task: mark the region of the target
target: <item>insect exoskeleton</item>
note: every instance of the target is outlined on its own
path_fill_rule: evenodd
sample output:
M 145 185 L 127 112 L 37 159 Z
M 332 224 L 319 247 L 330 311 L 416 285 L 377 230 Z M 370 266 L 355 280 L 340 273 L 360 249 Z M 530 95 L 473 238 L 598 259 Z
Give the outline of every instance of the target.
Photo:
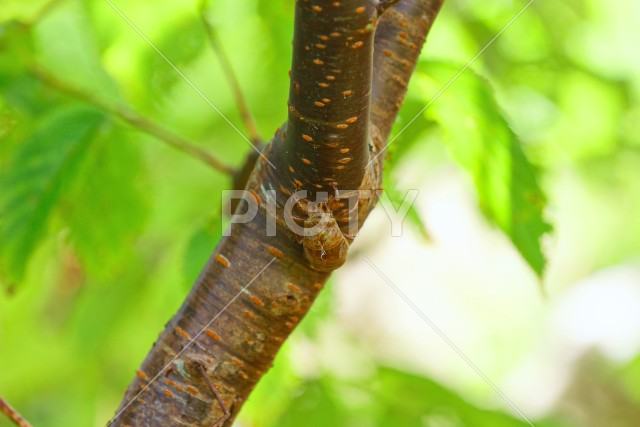
M 302 241 L 305 256 L 314 270 L 324 272 L 332 271 L 338 268 L 344 264 L 346 260 L 349 245 L 347 240 L 341 231 L 331 213 L 318 214 L 308 217 L 304 222 L 305 234 Z M 308 234 L 305 232 L 309 230 Z

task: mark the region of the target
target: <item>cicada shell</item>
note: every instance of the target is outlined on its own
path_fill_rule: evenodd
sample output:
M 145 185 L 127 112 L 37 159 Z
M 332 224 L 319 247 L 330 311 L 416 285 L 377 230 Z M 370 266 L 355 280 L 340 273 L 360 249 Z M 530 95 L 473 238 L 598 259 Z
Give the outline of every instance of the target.
M 333 217 L 329 216 L 322 230 L 315 234 L 305 235 L 302 240 L 305 256 L 314 270 L 324 272 L 332 271 L 343 265 L 346 261 L 349 244 Z M 310 229 L 322 223 L 322 217 L 318 215 L 310 217 L 304 221 L 304 225 L 305 229 Z

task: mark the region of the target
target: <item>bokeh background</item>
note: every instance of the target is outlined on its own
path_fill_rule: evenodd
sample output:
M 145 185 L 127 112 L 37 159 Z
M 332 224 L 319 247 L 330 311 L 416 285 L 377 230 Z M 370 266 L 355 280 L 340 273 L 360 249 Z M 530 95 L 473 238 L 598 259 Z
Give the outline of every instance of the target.
M 560 2 L 537 0 L 393 143 L 387 186 L 401 197 L 407 189 L 419 189 L 419 196 L 401 237 L 391 237 L 389 221 L 382 210 L 375 211 L 352 249 L 350 262 L 337 272 L 260 383 L 237 422 L 237 426 L 527 426 L 522 413 L 538 427 L 630 427 L 640 425 L 640 55 L 640 3 L 634 0 L 571 0 Z M 67 1 L 2 0 L 0 18 L 0 393 L 38 427 L 101 426 L 112 416 L 129 381 L 166 321 L 174 314 L 221 235 L 221 190 L 231 187 L 228 178 L 147 135 L 47 85 L 28 72 L 29 63 L 38 63 L 60 79 L 112 103 L 126 104 L 192 140 L 236 167 L 251 148 L 104 0 Z M 285 119 L 294 1 L 213 1 L 208 12 L 240 81 L 262 134 L 268 137 Z M 395 132 L 409 122 L 526 4 L 521 0 L 447 0 L 428 40 Z M 112 1 L 231 121 L 244 130 L 228 84 L 206 40 L 195 1 Z M 544 232 L 546 220 L 555 227 L 541 245 L 548 261 L 543 272 L 535 241 L 526 243 L 495 212 L 502 208 L 533 217 L 527 225 Z M 527 170 L 545 192 L 548 202 L 518 199 L 520 171 Z M 492 186 L 478 180 L 478 169 L 491 176 L 511 195 L 496 199 Z M 422 317 L 365 261 L 365 256 L 422 311 Z M 503 392 L 503 397 L 477 371 Z

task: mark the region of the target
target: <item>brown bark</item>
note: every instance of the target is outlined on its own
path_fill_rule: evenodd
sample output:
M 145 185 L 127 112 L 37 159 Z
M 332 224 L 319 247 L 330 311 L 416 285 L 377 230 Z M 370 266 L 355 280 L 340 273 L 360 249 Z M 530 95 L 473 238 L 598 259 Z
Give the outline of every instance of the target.
M 287 172 L 290 165 L 300 183 L 294 186 L 312 191 L 316 189 L 328 191 L 335 187 L 356 190 L 361 184 L 369 158 L 368 150 L 369 114 L 374 31 L 377 12 L 372 2 L 365 0 L 349 0 L 340 2 L 297 2 L 296 10 L 288 119 L 286 126 L 284 142 L 277 155 L 281 166 Z
M 213 426 L 224 416 L 223 411 L 202 373 L 201 366 L 232 415 L 223 424 L 229 426 L 261 376 L 269 369 L 280 346 L 307 312 L 330 274 L 312 269 L 298 237 L 283 223 L 282 208 L 290 194 L 301 189 L 309 190 L 311 200 L 318 191 L 329 191 L 335 196 L 335 188 L 350 190 L 380 188 L 383 157 L 374 155 L 382 148 L 404 96 L 406 85 L 432 21 L 441 4 L 440 0 L 405 0 L 387 10 L 379 23 L 380 31 L 374 41 L 373 32 L 378 19 L 377 4 L 368 0 L 326 1 L 300 1 L 296 3 L 294 50 L 289 103 L 289 120 L 277 132 L 254 169 L 247 186 L 261 206 L 257 217 L 249 223 L 232 225 L 230 236 L 221 241 L 183 305 L 157 340 L 128 389 L 111 426 Z M 360 226 L 374 205 L 373 199 L 358 198 L 353 211 L 343 200 L 331 207 L 333 215 L 344 232 L 349 216 L 358 216 Z M 267 237 L 265 223 L 275 212 L 267 212 L 266 205 L 275 196 L 277 236 Z M 373 48 L 376 44 L 372 115 L 369 119 Z M 295 213 L 303 219 L 309 214 L 302 203 Z M 396 57 L 386 55 L 385 50 L 390 50 Z M 370 157 L 376 160 L 368 166 Z
M 374 62 L 374 68 L 371 121 L 379 130 L 381 140 L 386 141 L 394 121 L 402 104 L 409 80 L 413 72 L 423 45 L 444 0 L 416 0 L 414 1 L 401 1 L 393 7 L 386 11 L 376 31 Z
M 3 399 L 0 396 L 0 414 L 4 415 L 9 420 L 18 427 L 31 427 L 31 424 L 27 421 L 13 408 Z

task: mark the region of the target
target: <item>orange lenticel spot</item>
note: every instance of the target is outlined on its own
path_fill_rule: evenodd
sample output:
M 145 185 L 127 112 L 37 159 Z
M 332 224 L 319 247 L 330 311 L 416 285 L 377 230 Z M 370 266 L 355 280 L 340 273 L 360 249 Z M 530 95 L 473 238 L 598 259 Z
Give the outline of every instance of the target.
M 185 330 L 178 326 L 176 326 L 175 329 L 176 333 L 177 333 L 181 336 L 186 339 L 190 339 L 190 337 L 188 333 Z
M 259 206 L 261 206 L 261 203 L 259 198 L 255 191 L 251 190 L 249 190 L 249 193 L 252 197 L 255 203 Z M 228 263 L 228 258 L 227 261 Z M 284 134 L 284 132 L 282 133 Z M 284 137 L 284 135 L 282 136 Z
M 273 255 L 278 258 L 283 258 L 284 256 L 284 254 L 278 249 L 272 246 L 269 246 L 267 249 L 269 253 Z M 302 184 L 301 181 L 300 184 Z
M 228 259 L 224 256 L 220 254 L 216 254 L 214 257 L 215 261 L 224 267 L 229 267 L 230 265 L 230 263 Z
M 293 292 L 300 292 L 300 288 L 299 287 L 295 285 L 290 283 L 287 287 L 289 287 L 287 288 Z
M 209 329 L 206 329 L 205 332 L 207 335 L 216 341 L 221 341 L 221 337 L 216 333 L 213 331 Z

